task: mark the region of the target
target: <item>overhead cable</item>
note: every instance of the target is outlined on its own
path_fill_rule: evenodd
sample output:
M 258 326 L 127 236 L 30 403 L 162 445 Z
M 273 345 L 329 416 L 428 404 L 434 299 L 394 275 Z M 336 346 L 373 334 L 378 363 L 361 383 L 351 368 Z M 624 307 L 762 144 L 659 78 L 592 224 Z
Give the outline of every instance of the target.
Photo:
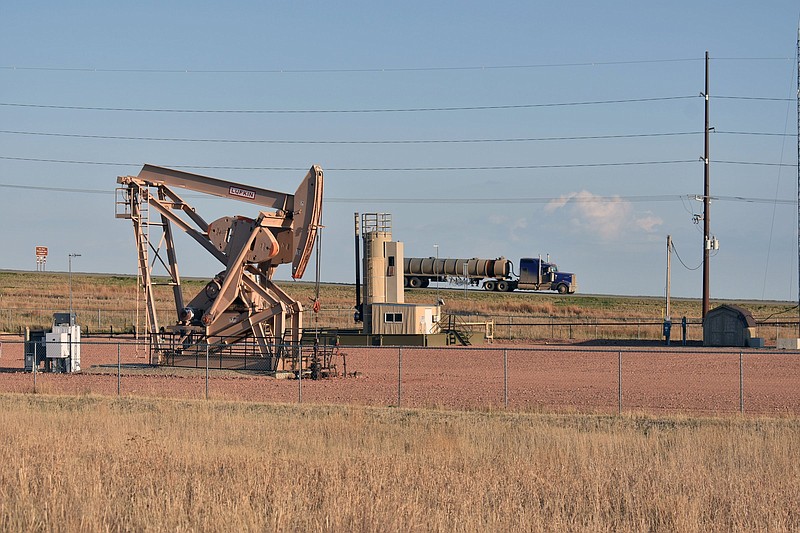
M 576 168 L 590 168 L 665 165 L 696 163 L 698 159 L 678 159 L 676 160 L 630 161 L 598 163 L 572 163 L 550 164 L 510 165 L 460 166 L 395 167 L 326 167 L 328 171 L 372 172 L 466 171 L 495 170 L 522 170 Z M 308 169 L 297 167 L 260 166 L 211 165 L 179 164 L 171 163 L 163 166 L 179 168 L 202 169 L 279 171 L 303 171 Z M 55 159 L 0 156 L 0 160 L 52 163 L 112 166 L 139 166 L 143 163 Z M 782 167 L 796 167 L 796 164 L 786 163 L 715 160 L 711 162 L 721 164 Z
M 332 203 L 355 204 L 368 202 L 374 203 L 417 204 L 543 204 L 565 201 L 565 197 L 541 197 L 455 198 L 451 197 L 441 198 L 432 198 L 370 197 L 359 198 L 355 197 L 326 197 L 323 202 Z M 687 198 L 693 199 L 695 195 L 659 195 L 621 196 L 612 196 L 571 197 L 568 202 L 581 203 L 613 203 L 626 202 L 637 203 L 678 201 Z M 49 192 L 84 193 L 110 195 L 115 193 L 111 190 L 27 185 L 0 183 L 0 188 Z M 714 199 L 722 201 L 740 201 L 752 203 L 761 203 L 794 204 L 794 201 L 762 198 L 732 197 L 721 196 Z M 185 197 L 209 197 L 208 195 L 190 194 Z
M 660 165 L 695 163 L 695 159 L 687 160 L 637 161 L 620 162 L 531 165 L 510 165 L 466 166 L 458 167 L 452 166 L 404 167 L 325 167 L 329 171 L 368 172 L 405 172 L 428 171 L 459 171 L 492 170 L 513 170 L 608 167 Z M 232 166 L 228 165 L 203 165 L 175 164 L 165 164 L 164 166 L 176 168 L 241 170 L 282 171 L 305 171 L 307 168 L 291 167 Z M 53 159 L 0 156 L 0 160 L 72 164 L 112 166 L 139 166 L 143 163 L 110 162 Z
M 694 271 L 699 269 L 703 264 L 702 259 L 701 262 L 695 267 L 690 267 L 686 265 L 686 264 L 680 256 L 675 245 L 674 241 L 671 242 L 672 249 L 674 252 L 679 261 L 687 270 Z
M 68 67 L 25 65 L 0 65 L 0 70 L 15 71 L 71 72 L 90 73 L 198 74 L 312 74 L 335 73 L 368 73 L 464 71 L 521 70 L 527 69 L 639 65 L 666 63 L 697 62 L 704 61 L 703 57 L 691 57 L 629 60 L 606 60 L 592 61 L 494 65 L 456 65 L 393 67 L 333 68 L 257 68 L 225 69 L 195 68 L 156 68 L 88 67 Z M 795 59 L 790 57 L 713 57 L 711 61 L 784 61 Z
M 533 142 L 556 141 L 589 140 L 603 140 L 701 135 L 702 131 L 611 134 L 560 136 L 522 137 L 447 139 L 381 139 L 369 140 L 365 139 L 347 140 L 253 139 L 195 138 L 110 135 L 8 130 L 0 130 L 0 134 L 107 140 L 122 140 L 195 143 L 290 144 L 323 144 L 342 145 L 365 144 L 420 144 L 499 143 Z M 794 137 L 796 134 L 763 132 L 731 131 L 717 130 L 714 134 L 721 135 Z
M 653 133 L 621 134 L 593 135 L 529 137 L 456 139 L 407 139 L 385 140 L 300 140 L 278 139 L 231 139 L 207 138 L 151 137 L 108 135 L 76 134 L 65 133 L 0 130 L 0 134 L 11 134 L 16 135 L 115 140 L 131 140 L 169 142 L 226 143 L 300 144 L 333 144 L 337 145 L 360 144 L 424 144 L 447 143 L 500 143 L 577 140 L 596 140 L 659 137 L 695 135 L 702 134 L 702 131 Z
M 354 68 L 310 68 L 236 69 L 150 68 L 57 67 L 14 65 L 0 65 L 0 70 L 8 70 L 58 72 L 115 73 L 189 74 L 275 74 L 370 73 L 455 71 L 517 70 L 526 69 L 628 65 L 687 62 L 693 62 L 702 61 L 701 57 L 695 58 L 667 58 L 661 59 L 594 61 L 497 65 L 430 66 L 408 67 L 376 67 Z
M 349 113 L 390 113 L 415 112 L 470 111 L 516 109 L 580 106 L 652 102 L 691 99 L 697 98 L 697 95 L 685 96 L 675 96 L 640 98 L 584 101 L 524 104 L 430 107 L 354 109 L 188 109 L 166 108 L 141 108 L 119 107 L 84 106 L 45 104 L 36 104 L 12 102 L 0 102 L 0 106 L 12 107 L 66 110 L 121 112 L 209 114 L 326 114 Z
M 709 95 L 709 99 L 722 99 L 741 100 L 764 101 L 787 102 L 796 100 L 794 98 L 772 97 L 764 97 L 742 96 Z

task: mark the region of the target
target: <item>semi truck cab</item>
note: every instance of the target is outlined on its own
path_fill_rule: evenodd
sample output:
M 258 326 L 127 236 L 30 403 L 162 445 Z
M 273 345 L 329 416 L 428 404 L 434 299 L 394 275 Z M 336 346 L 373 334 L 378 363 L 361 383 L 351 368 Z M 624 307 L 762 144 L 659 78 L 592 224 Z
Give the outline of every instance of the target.
M 559 272 L 556 264 L 543 261 L 539 258 L 522 258 L 520 261 L 520 271 L 518 285 L 518 289 L 537 290 L 555 290 L 560 294 L 575 293 L 577 289 L 577 283 L 575 274 L 571 273 Z

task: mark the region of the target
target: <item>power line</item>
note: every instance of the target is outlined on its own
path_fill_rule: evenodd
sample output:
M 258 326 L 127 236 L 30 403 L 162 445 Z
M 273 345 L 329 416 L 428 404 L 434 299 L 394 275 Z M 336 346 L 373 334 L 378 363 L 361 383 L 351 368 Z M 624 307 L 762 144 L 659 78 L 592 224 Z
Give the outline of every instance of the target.
M 758 198 L 735 196 L 715 196 L 711 199 L 718 200 L 736 202 L 753 203 L 772 204 L 779 205 L 777 204 L 796 205 L 796 200 L 784 200 L 776 198 L 771 199 L 767 198 Z
M 331 68 L 318 68 L 226 69 L 178 68 L 151 68 L 55 67 L 28 65 L 0 65 L 0 70 L 15 71 L 25 71 L 95 73 L 135 73 L 158 74 L 313 74 L 336 73 L 385 73 L 455 71 L 472 71 L 517 70 L 551 68 L 639 65 L 667 63 L 694 62 L 704 61 L 702 57 L 684 57 L 682 58 L 669 58 L 634 60 L 610 60 L 554 63 L 543 63 L 496 65 L 482 65 L 398 67 Z M 715 61 L 783 61 L 795 59 L 788 57 L 718 57 L 710 60 Z
M 334 203 L 346 203 L 355 204 L 367 202 L 401 204 L 499 204 L 547 204 L 553 202 L 564 202 L 566 198 L 558 197 L 548 197 L 478 198 L 401 198 L 385 197 L 383 198 L 333 198 L 324 200 Z M 653 195 L 649 196 L 594 196 L 590 198 L 570 197 L 567 203 L 608 203 L 633 202 L 637 203 L 646 202 L 667 202 L 680 200 L 681 195 Z
M 466 171 L 495 170 L 521 170 L 612 167 L 666 165 L 696 163 L 697 159 L 679 159 L 677 160 L 631 161 L 599 163 L 534 164 L 526 165 L 449 166 L 409 167 L 326 167 L 327 171 L 371 172 Z M 172 163 L 164 166 L 180 168 L 230 170 L 289 171 L 303 171 L 308 169 L 297 167 L 212 165 L 177 164 Z M 0 156 L 0 160 L 52 163 L 110 166 L 139 166 L 143 163 L 121 162 L 111 162 L 80 160 L 72 160 Z M 713 163 L 736 165 L 782 167 L 796 167 L 796 164 L 784 163 L 714 160 Z
M 783 61 L 792 60 L 795 58 L 786 56 L 788 57 L 711 57 L 709 61 Z
M 741 96 L 725 96 L 717 95 L 715 96 L 709 96 L 710 99 L 723 99 L 740 100 L 763 101 L 788 102 L 795 101 L 795 98 L 769 97 L 763 97 Z
M 191 74 L 293 74 L 354 73 L 428 72 L 443 71 L 467 71 L 516 70 L 550 68 L 607 66 L 688 62 L 694 62 L 703 60 L 699 58 L 671 58 L 640 60 L 599 61 L 495 65 L 434 66 L 426 67 L 377 67 L 355 68 L 310 68 L 306 69 L 290 68 L 258 69 L 218 69 L 166 68 L 162 69 L 154 68 L 108 68 L 86 67 L 56 67 L 13 65 L 0 65 L 0 70 L 8 70 L 56 72 L 111 73 Z
M 784 133 L 760 132 L 734 131 L 714 130 L 713 134 L 717 135 L 721 134 L 728 135 L 736 135 L 759 136 L 765 136 L 788 137 L 794 137 L 797 135 L 793 134 L 784 132 Z
M 675 253 L 676 256 L 681 264 L 688 270 L 693 271 L 697 270 L 703 265 L 703 261 L 701 260 L 700 264 L 698 264 L 698 266 L 692 268 L 687 266 L 678 253 L 677 249 L 675 246 L 674 241 L 672 241 L 672 249 Z
M 407 139 L 385 140 L 300 140 L 278 139 L 236 139 L 202 138 L 150 137 L 133 136 L 78 134 L 5 130 L 0 130 L 0 134 L 6 134 L 30 136 L 38 136 L 110 140 L 123 140 L 200 143 L 252 143 L 275 144 L 328 144 L 339 145 L 362 144 L 409 144 L 464 143 L 505 143 L 551 141 L 590 140 L 641 138 L 696 135 L 701 134 L 701 131 L 691 132 L 676 132 L 654 133 L 587 135 L 564 136 L 528 137 L 453 139 Z
M 469 111 L 523 109 L 580 106 L 639 103 L 693 99 L 698 96 L 676 96 L 641 98 L 586 101 L 527 104 L 515 104 L 464 106 L 396 108 L 350 109 L 189 109 L 165 108 L 139 108 L 61 105 L 0 102 L 0 106 L 11 107 L 66 110 L 124 112 L 161 113 L 208 114 L 327 114 L 350 113 L 391 113 L 414 112 Z
M 712 160 L 710 161 L 719 164 L 742 165 L 762 166 L 777 167 L 797 167 L 797 164 L 793 163 L 781 163 L 759 162 L 740 161 L 724 160 Z
M 0 183 L 0 188 L 4 188 L 24 190 L 42 191 L 51 192 L 81 193 L 90 194 L 115 194 L 111 191 L 98 189 L 84 189 L 60 187 L 39 186 L 10 184 L 4 184 Z
M 326 171 L 371 172 L 406 172 L 429 171 L 466 171 L 489 170 L 524 170 L 570 168 L 591 168 L 660 165 L 695 163 L 695 159 L 687 160 L 637 161 L 600 163 L 584 163 L 562 164 L 532 165 L 501 165 L 479 166 L 465 166 L 459 167 L 451 166 L 411 167 L 326 167 Z M 204 169 L 277 171 L 306 171 L 306 167 L 278 167 L 211 165 L 198 165 L 176 164 L 172 163 L 164 166 L 179 168 Z M 143 163 L 110 162 L 31 158 L 0 156 L 0 160 L 70 164 L 76 164 L 110 166 L 139 166 Z
M 377 145 L 398 144 L 436 144 L 483 143 L 506 143 L 560 141 L 625 139 L 700 135 L 703 131 L 669 132 L 559 136 L 449 139 L 423 139 L 329 140 L 271 139 L 241 139 L 165 137 L 85 134 L 32 131 L 0 130 L 0 134 L 32 136 L 110 140 L 174 142 L 195 143 L 290 144 L 322 144 L 340 145 L 373 144 Z M 719 131 L 714 132 L 719 135 L 794 137 L 796 134 L 782 133 L 735 131 Z
M 555 197 L 465 198 L 422 198 L 376 197 L 372 198 L 338 197 L 326 197 L 324 201 L 330 203 L 356 204 L 365 202 L 405 204 L 485 204 L 489 203 L 500 204 L 545 204 L 557 201 L 563 201 L 564 197 Z M 687 198 L 694 199 L 695 195 L 655 195 L 621 196 L 611 196 L 573 197 L 569 198 L 569 202 L 578 203 L 607 203 L 628 202 L 637 203 L 682 201 Z M 69 187 L 40 186 L 0 183 L 0 188 L 49 192 L 56 192 L 113 195 L 115 191 L 100 189 L 88 189 Z M 714 199 L 721 201 L 736 201 L 752 203 L 781 204 L 787 204 L 794 205 L 795 201 L 760 198 L 755 198 L 731 196 L 721 196 Z M 187 194 L 186 197 L 199 197 L 208 198 L 208 195 Z

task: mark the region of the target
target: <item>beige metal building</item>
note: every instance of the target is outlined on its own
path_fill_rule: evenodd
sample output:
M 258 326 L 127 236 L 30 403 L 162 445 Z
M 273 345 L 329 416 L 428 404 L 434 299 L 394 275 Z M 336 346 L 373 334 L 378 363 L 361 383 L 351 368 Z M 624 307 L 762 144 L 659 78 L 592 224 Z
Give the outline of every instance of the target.
M 364 279 L 363 294 L 364 310 L 363 321 L 365 334 L 386 338 L 386 336 L 428 336 L 441 334 L 438 325 L 442 309 L 437 305 L 406 304 L 404 300 L 404 248 L 402 242 L 392 240 L 391 214 L 385 213 L 366 213 L 362 215 L 361 228 L 362 240 L 364 248 L 363 261 Z M 404 337 L 403 342 L 411 342 L 410 338 Z M 425 339 L 417 339 L 425 344 L 429 340 Z
M 396 303 L 382 303 L 373 305 L 372 309 L 373 317 L 372 333 L 383 335 L 391 334 L 396 335 L 426 335 L 438 333 L 438 324 L 440 317 L 440 307 L 428 305 Z

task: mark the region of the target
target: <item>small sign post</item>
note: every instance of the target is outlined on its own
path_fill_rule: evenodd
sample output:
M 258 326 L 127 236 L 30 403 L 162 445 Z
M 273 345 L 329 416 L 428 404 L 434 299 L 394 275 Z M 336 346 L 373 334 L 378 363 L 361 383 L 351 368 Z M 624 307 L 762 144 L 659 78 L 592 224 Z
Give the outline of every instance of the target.
M 45 246 L 35 246 L 35 255 L 36 259 L 37 271 L 44 271 L 45 269 L 48 252 L 48 248 Z

